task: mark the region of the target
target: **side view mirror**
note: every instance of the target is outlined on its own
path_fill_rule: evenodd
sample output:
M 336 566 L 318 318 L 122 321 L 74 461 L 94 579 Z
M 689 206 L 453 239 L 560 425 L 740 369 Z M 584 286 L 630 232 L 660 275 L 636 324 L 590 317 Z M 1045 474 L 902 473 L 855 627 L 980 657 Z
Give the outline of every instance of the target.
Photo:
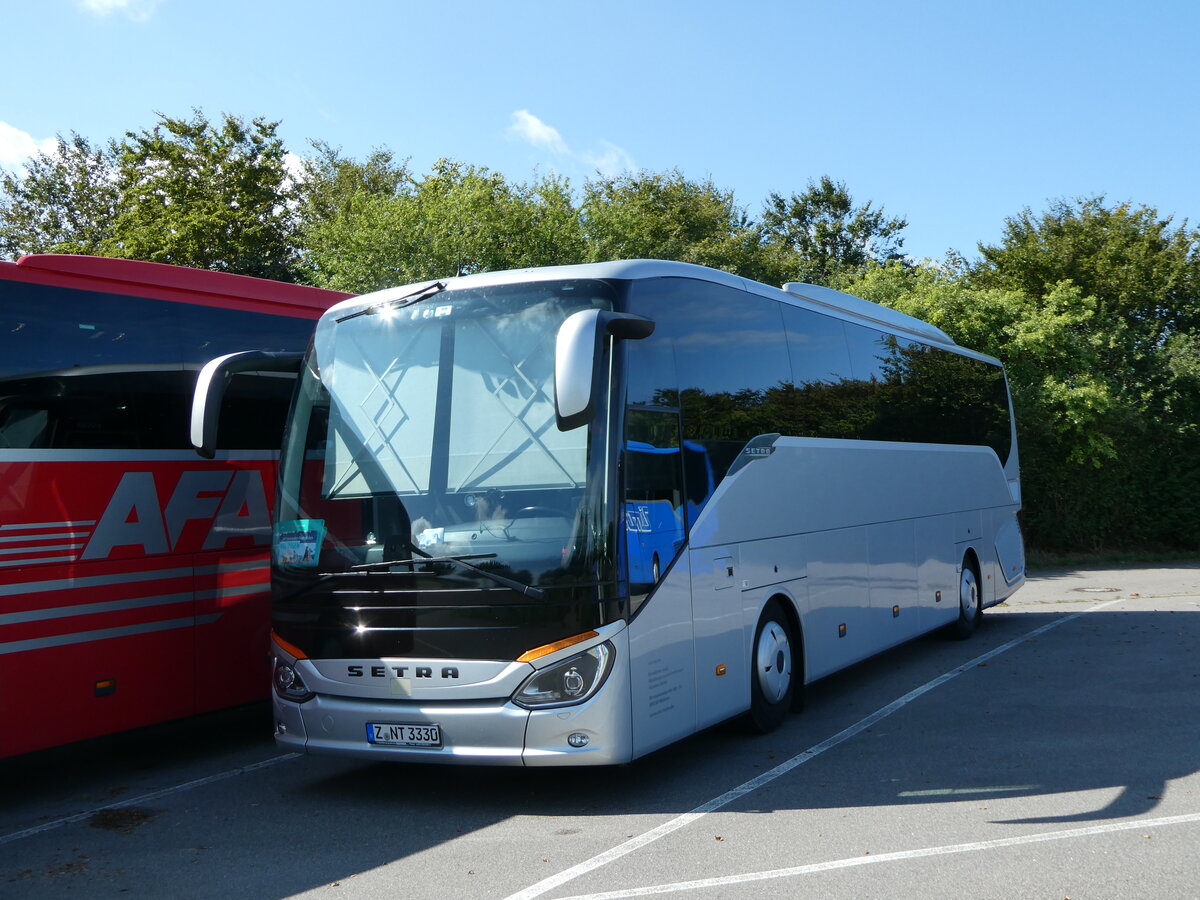
M 592 309 L 576 312 L 564 320 L 557 333 L 555 353 L 555 402 L 557 426 L 560 431 L 567 431 L 588 423 L 595 413 L 595 398 L 599 392 L 601 373 L 597 363 L 602 357 L 605 339 L 610 335 L 617 339 L 642 340 L 654 332 L 655 322 L 639 315 Z
M 297 352 L 247 351 L 225 355 L 209 361 L 200 369 L 193 397 L 190 425 L 190 440 L 199 455 L 211 459 L 215 454 L 221 403 L 228 384 L 234 375 L 246 372 L 299 372 L 304 354 Z

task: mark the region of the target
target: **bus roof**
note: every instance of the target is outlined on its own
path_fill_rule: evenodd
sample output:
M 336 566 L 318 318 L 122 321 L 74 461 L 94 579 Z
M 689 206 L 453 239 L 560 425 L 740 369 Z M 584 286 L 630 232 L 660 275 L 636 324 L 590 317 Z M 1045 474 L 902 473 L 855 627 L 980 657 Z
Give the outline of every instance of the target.
M 73 255 L 43 254 L 24 256 L 16 263 L 0 261 L 0 280 L 135 296 L 252 311 L 263 311 L 267 307 L 272 313 L 314 319 L 339 300 L 354 296 L 346 293 L 246 276 L 143 261 Z
M 954 340 L 940 328 L 914 317 L 850 294 L 825 287 L 806 283 L 789 282 L 782 286 L 783 291 L 817 304 L 853 314 L 858 317 L 875 321 L 892 329 L 903 330 L 942 343 L 955 344 Z
M 955 346 L 953 339 L 939 328 L 916 318 L 855 296 L 828 288 L 802 283 L 789 283 L 779 289 L 719 270 L 688 263 L 657 260 L 638 259 L 585 264 L 518 269 L 431 280 L 386 289 L 347 300 L 337 305 L 337 315 L 408 295 L 422 287 L 440 281 L 449 288 L 482 287 L 523 282 L 589 278 L 623 280 L 675 277 L 705 280 L 798 306 L 813 305 L 824 311 L 834 310 L 856 320 L 864 320 L 890 330 L 902 331 L 928 341 Z

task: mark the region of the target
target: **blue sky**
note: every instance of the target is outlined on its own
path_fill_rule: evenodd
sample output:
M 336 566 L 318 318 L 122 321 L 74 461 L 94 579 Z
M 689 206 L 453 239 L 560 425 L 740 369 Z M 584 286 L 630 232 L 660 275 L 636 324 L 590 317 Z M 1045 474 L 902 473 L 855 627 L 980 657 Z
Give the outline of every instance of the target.
M 53 135 L 75 131 L 97 142 L 154 125 L 156 111 L 185 118 L 192 110 L 276 119 L 290 151 L 304 154 L 310 139 L 322 139 L 356 159 L 385 146 L 422 174 L 440 156 L 488 167 L 518 182 L 549 171 L 568 176 L 576 187 L 596 172 L 675 169 L 730 190 L 753 217 L 771 192 L 789 195 L 824 174 L 845 182 L 854 198 L 909 220 L 904 249 L 915 257 L 939 258 L 950 248 L 974 258 L 977 243 L 999 241 L 1005 218 L 1053 199 L 1099 195 L 1152 207 L 1200 226 L 1200 2 L 1193 0 L 980 3 L 964 0 L 831 2 L 616 0 L 610 2 L 286 0 L 0 0 L 5 36 L 0 73 L 0 165 L 10 170 Z

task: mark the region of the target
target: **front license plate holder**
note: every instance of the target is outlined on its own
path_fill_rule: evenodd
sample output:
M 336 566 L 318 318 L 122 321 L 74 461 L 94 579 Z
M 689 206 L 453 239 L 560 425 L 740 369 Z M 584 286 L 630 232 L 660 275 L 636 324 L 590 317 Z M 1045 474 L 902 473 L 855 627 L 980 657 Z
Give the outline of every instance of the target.
M 369 743 L 382 746 L 434 749 L 439 749 L 443 746 L 440 726 L 435 723 L 375 723 L 367 722 L 366 727 L 366 736 Z

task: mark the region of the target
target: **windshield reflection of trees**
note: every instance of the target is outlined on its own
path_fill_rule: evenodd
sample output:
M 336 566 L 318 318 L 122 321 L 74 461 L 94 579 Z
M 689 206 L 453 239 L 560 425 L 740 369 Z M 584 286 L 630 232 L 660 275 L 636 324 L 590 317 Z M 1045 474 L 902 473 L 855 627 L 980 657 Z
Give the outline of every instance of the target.
M 783 381 L 765 389 L 746 388 L 736 391 L 709 392 L 693 387 L 678 391 L 667 389 L 656 391 L 652 405 L 681 409 L 686 438 L 706 442 L 718 472 L 724 472 L 746 441 L 757 435 L 779 432 L 790 436 L 991 446 L 1002 462 L 1009 456 L 1011 435 L 1007 392 L 1002 369 L 970 358 L 886 338 L 887 353 L 879 357 L 878 373 L 869 379 L 844 377 L 798 384 Z

